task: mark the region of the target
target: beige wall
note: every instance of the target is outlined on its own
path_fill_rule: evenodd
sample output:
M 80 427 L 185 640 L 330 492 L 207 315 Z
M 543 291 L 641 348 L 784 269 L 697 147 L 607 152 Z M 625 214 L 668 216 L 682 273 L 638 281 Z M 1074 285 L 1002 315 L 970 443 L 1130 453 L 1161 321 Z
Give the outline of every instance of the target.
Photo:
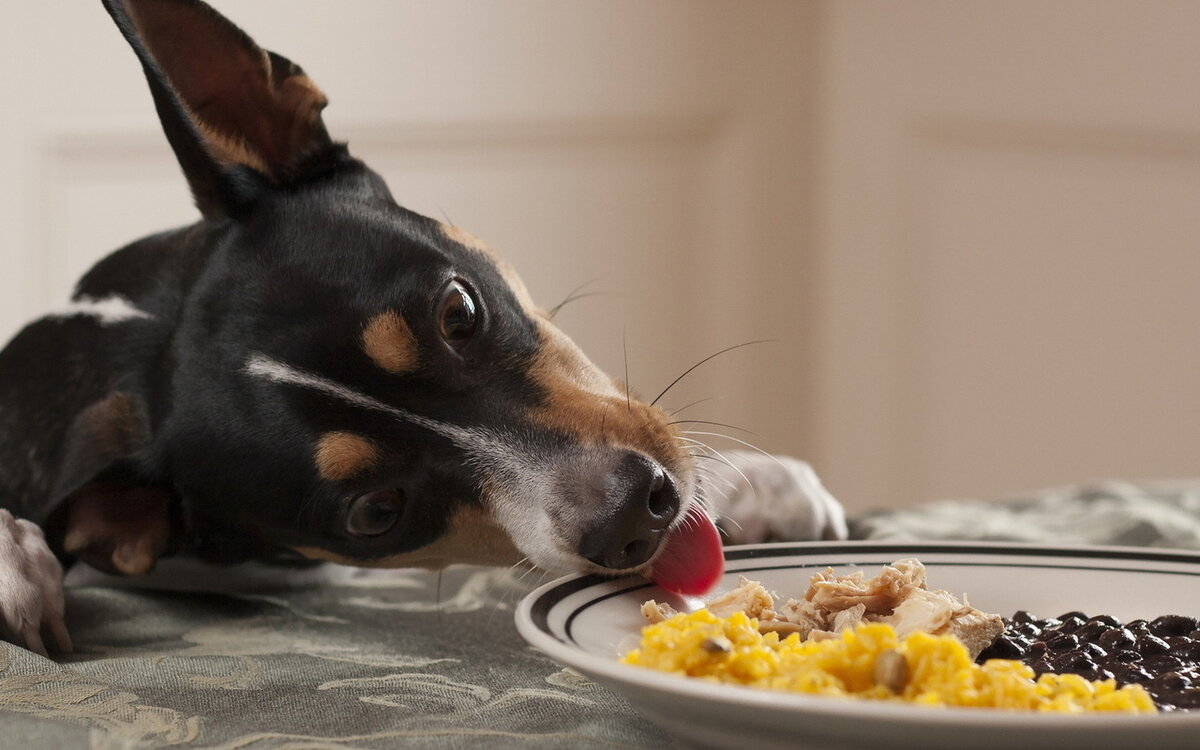
M 216 3 L 262 43 L 299 61 L 330 96 L 329 128 L 385 174 L 402 203 L 469 228 L 505 252 L 547 306 L 586 281 L 607 294 L 564 309 L 561 323 L 609 370 L 628 373 L 637 389 L 652 396 L 693 362 L 732 343 L 772 339 L 720 357 L 671 392 L 669 406 L 717 396 L 682 415 L 739 425 L 743 440 L 810 459 L 833 491 L 855 509 L 954 495 L 989 495 L 1094 478 L 1194 476 L 1200 435 L 1199 259 L 1194 249 L 1200 192 L 1200 5 L 1189 2 L 953 2 L 581 1 L 224 0 Z M 8 104 L 0 114 L 0 336 L 62 300 L 78 272 L 120 242 L 193 217 L 133 58 L 96 2 L 45 0 L 0 29 L 0 94 Z
M 1013 492 L 1049 484 L 1100 479 L 1196 476 L 1200 471 L 1200 260 L 1196 238 L 1200 231 L 1200 5 L 1190 2 L 836 2 L 827 16 L 821 183 L 822 334 L 818 342 L 818 459 L 831 486 L 854 505 Z

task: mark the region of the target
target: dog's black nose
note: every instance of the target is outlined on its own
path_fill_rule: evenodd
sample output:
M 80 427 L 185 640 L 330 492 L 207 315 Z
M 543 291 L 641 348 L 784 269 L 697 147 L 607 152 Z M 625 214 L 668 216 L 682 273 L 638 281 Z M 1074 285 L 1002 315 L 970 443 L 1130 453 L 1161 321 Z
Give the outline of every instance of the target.
M 681 499 L 674 483 L 660 465 L 639 454 L 631 452 L 624 454 L 617 466 L 605 476 L 604 509 L 596 514 L 596 520 L 583 534 L 578 552 L 588 560 L 606 568 L 615 569 L 633 568 L 649 560 L 657 549 L 667 527 L 678 511 Z

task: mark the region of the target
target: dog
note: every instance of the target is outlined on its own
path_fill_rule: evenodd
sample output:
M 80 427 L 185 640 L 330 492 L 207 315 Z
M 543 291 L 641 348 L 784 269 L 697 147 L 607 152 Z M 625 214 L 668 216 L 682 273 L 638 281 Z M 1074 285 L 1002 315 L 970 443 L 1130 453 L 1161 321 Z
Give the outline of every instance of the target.
M 757 539 L 780 529 L 787 536 L 844 537 L 845 517 L 805 463 L 740 457 L 750 474 L 774 476 L 748 503 L 712 484 L 746 485 L 734 459 L 705 475 L 670 416 L 600 371 L 533 301 L 517 274 L 493 250 L 467 232 L 399 207 L 381 178 L 330 137 L 320 117 L 327 98 L 297 64 L 260 46 L 201 0 L 102 0 L 142 65 L 163 127 L 202 217 L 196 224 L 140 239 L 101 260 L 79 282 L 69 308 L 30 323 L 0 353 L 0 619 L 7 640 L 42 653 L 72 648 L 63 613 L 62 569 L 78 562 L 122 576 L 147 573 L 165 556 L 188 556 L 219 564 L 266 560 L 392 567 L 525 563 L 544 570 L 646 575 L 676 592 L 703 592 L 721 572 L 720 539 L 701 498 L 730 499 L 730 516 Z

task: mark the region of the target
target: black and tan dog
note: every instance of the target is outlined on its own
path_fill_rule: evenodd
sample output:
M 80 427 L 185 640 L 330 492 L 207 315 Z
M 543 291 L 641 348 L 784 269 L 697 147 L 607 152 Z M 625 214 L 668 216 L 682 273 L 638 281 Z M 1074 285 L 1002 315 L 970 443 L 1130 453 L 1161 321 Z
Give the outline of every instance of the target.
M 165 555 L 188 555 L 215 562 L 304 558 L 367 566 L 440 566 L 450 563 L 529 564 L 553 571 L 642 572 L 674 590 L 702 590 L 721 571 L 717 531 L 701 507 L 689 450 L 666 413 L 637 399 L 595 367 L 532 301 L 514 271 L 474 236 L 398 207 L 380 177 L 328 136 L 320 115 L 327 99 L 295 63 L 258 47 L 249 37 L 199 0 L 104 0 L 144 67 L 158 113 L 203 217 L 197 224 L 141 239 L 100 261 L 79 283 L 71 307 L 30 324 L 0 354 L 0 507 L 0 621 L 6 638 L 39 651 L 71 647 L 64 624 L 60 560 L 125 574 L 147 573 Z M 844 527 L 838 507 L 813 478 L 794 479 L 787 512 L 805 517 L 810 533 L 836 536 Z

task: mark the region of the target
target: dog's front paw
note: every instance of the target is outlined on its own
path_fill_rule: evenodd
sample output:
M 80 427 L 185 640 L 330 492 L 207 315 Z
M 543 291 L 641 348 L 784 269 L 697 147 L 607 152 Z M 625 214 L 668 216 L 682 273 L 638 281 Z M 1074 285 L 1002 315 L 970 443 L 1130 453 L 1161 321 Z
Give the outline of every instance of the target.
M 830 540 L 847 538 L 847 529 L 843 507 L 824 487 L 809 464 L 787 456 L 773 456 L 747 451 L 729 451 L 724 453 L 725 461 L 709 461 L 700 476 L 700 485 L 713 513 L 729 544 L 753 543 L 769 541 Z
M 4 639 L 47 656 L 44 635 L 60 651 L 70 651 L 72 647 L 64 619 L 63 571 L 58 561 L 47 545 L 42 530 L 32 522 L 14 517 L 9 511 L 0 509 L 0 629 Z

